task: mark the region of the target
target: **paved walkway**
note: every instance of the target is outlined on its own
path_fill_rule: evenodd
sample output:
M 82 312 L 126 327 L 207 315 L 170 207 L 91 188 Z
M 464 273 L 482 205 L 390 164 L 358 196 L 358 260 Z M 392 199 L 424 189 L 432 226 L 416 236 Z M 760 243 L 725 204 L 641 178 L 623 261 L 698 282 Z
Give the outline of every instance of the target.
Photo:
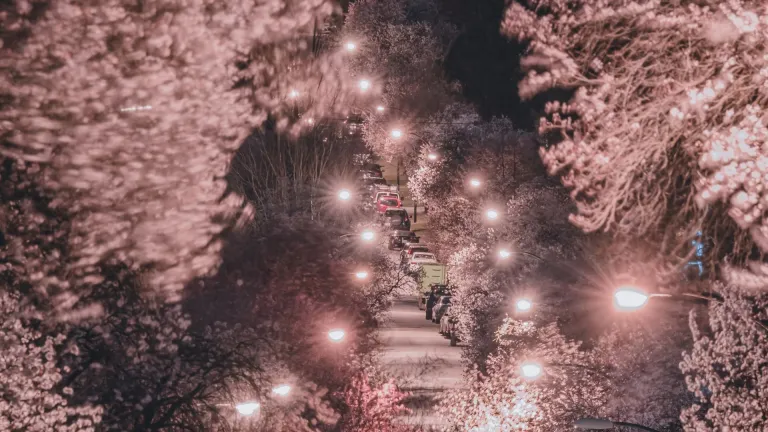
M 425 319 L 425 312 L 418 309 L 416 296 L 403 296 L 393 303 L 387 323 L 379 333 L 386 347 L 383 360 L 397 378 L 402 389 L 413 394 L 407 403 L 413 414 L 403 419 L 404 422 L 428 426 L 445 426 L 444 420 L 435 414 L 434 405 L 441 392 L 461 384 L 462 368 L 460 363 L 461 347 L 451 347 L 448 340 L 438 333 L 439 326 Z M 427 229 L 428 216 L 423 214 L 423 207 L 418 207 L 418 223 L 412 223 L 412 230 L 419 233 L 424 243 L 429 243 L 429 233 Z M 412 216 L 413 202 L 409 194 L 405 174 L 400 172 L 401 195 L 404 199 L 404 206 Z M 396 175 L 396 166 L 382 161 L 385 180 L 395 185 Z M 396 251 L 393 255 L 400 256 Z

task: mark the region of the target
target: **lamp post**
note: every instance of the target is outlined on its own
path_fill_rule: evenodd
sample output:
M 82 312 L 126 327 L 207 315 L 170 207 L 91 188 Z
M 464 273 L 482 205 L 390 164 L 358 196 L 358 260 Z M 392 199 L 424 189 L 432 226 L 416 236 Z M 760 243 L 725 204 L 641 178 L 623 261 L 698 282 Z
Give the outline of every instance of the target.
M 535 254 L 529 252 L 523 251 L 516 251 L 516 253 L 534 258 L 542 262 L 547 263 L 548 261 L 541 257 Z M 512 252 L 507 249 L 499 249 L 498 255 L 500 259 L 505 260 L 512 256 Z
M 645 307 L 651 298 L 661 298 L 676 301 L 692 301 L 706 303 L 713 301 L 723 304 L 723 299 L 718 295 L 713 293 L 709 296 L 693 293 L 679 293 L 675 294 L 669 293 L 650 293 L 638 287 L 632 286 L 621 286 L 613 293 L 614 304 L 618 310 L 625 311 L 634 311 Z M 751 321 L 768 333 L 768 326 L 765 322 L 752 318 Z
M 328 338 L 333 342 L 337 343 L 342 341 L 346 335 L 344 330 L 340 329 L 333 329 L 328 332 Z
M 292 388 L 290 385 L 286 384 L 282 384 L 277 386 L 272 389 L 272 393 L 277 395 L 280 396 L 286 396 L 291 392 Z
M 338 198 L 343 201 L 347 201 L 350 200 L 351 196 L 351 194 L 348 190 L 344 189 L 341 189 L 338 194 Z
M 260 408 L 260 403 L 253 401 L 249 401 L 236 404 L 235 407 L 239 414 L 245 416 L 250 416 L 257 412 Z
M 621 422 L 604 419 L 594 418 L 583 418 L 576 421 L 574 424 L 576 428 L 580 429 L 599 430 L 612 429 L 617 426 L 633 428 L 649 432 L 659 432 L 658 430 L 637 424 L 625 422 Z
M 530 300 L 526 299 L 522 298 L 524 299 L 518 299 L 516 303 L 516 310 L 519 312 L 525 312 L 530 311 L 533 305 L 533 304 Z
M 542 363 L 531 360 L 526 360 L 521 365 L 519 369 L 520 375 L 530 380 L 538 379 L 545 372 L 546 368 L 578 368 L 601 376 L 605 378 L 609 378 L 605 373 L 590 366 L 580 364 L 568 363 Z

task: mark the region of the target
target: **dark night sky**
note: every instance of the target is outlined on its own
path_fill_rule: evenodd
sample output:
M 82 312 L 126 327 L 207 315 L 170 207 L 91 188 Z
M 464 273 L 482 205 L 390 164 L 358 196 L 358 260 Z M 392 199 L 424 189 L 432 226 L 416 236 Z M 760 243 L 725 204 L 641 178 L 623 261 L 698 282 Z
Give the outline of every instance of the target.
M 499 26 L 505 7 L 505 0 L 443 0 L 444 13 L 461 31 L 459 37 L 455 40 L 446 56 L 444 65 L 449 78 L 457 80 L 462 84 L 465 97 L 477 106 L 483 117 L 506 116 L 523 128 L 532 130 L 534 126 L 534 117 L 530 105 L 521 103 L 517 90 L 517 82 L 523 77 L 518 64 L 525 47 L 508 39 L 500 34 Z

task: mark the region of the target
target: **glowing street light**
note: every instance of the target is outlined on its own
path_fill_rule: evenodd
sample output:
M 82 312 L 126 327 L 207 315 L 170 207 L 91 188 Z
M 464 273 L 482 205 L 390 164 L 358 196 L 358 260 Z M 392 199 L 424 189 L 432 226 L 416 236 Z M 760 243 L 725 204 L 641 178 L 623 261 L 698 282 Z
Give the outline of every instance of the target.
M 287 384 L 282 384 L 277 386 L 272 389 L 272 393 L 273 393 L 280 396 L 287 396 L 291 391 L 291 386 Z
M 541 375 L 543 370 L 541 365 L 537 363 L 533 362 L 524 362 L 520 368 L 522 376 L 526 378 L 533 379 L 537 378 Z
M 371 88 L 371 83 L 369 80 L 363 79 L 359 81 L 358 85 L 361 91 L 364 92 Z
M 476 188 L 480 187 L 482 183 L 479 179 L 473 178 L 469 182 L 472 187 Z
M 368 272 L 364 271 L 359 271 L 355 273 L 355 277 L 360 280 L 363 280 L 368 278 Z
M 259 402 L 252 401 L 244 402 L 236 405 L 236 409 L 241 415 L 245 416 L 249 416 L 253 414 L 259 410 L 260 406 Z
M 498 219 L 499 215 L 499 213 L 495 210 L 491 209 L 486 211 L 486 215 L 487 219 L 492 220 L 494 220 Z
M 375 233 L 371 230 L 366 230 L 361 233 L 361 237 L 363 241 L 369 242 L 374 240 L 375 238 Z
M 427 156 L 429 160 L 430 160 L 434 161 L 438 159 L 438 158 L 437 154 L 433 153 L 429 153 Z
M 618 288 L 614 293 L 614 302 L 617 308 L 624 310 L 635 310 L 641 308 L 646 305 L 651 296 L 639 288 L 626 286 Z
M 347 51 L 351 52 L 355 51 L 357 47 L 355 43 L 351 41 L 347 41 L 344 46 Z
M 298 97 L 299 96 L 299 92 L 296 90 L 294 89 L 290 91 L 289 96 L 290 98 L 294 99 Z
M 376 111 L 382 113 L 380 112 L 384 112 L 385 108 L 384 106 L 380 105 L 379 104 L 376 108 Z
M 339 199 L 346 201 L 350 199 L 351 197 L 351 193 L 347 190 L 340 190 L 338 194 Z
M 344 330 L 338 329 L 333 329 L 328 332 L 328 336 L 331 341 L 335 342 L 339 342 L 345 337 L 345 333 Z
M 391 137 L 395 139 L 399 139 L 403 136 L 403 132 L 401 130 L 397 129 L 393 129 L 391 132 Z
M 532 308 L 532 304 L 533 305 L 531 301 L 527 299 L 519 299 L 516 303 L 516 309 L 521 312 L 529 311 Z
M 510 257 L 511 256 L 511 252 L 510 251 L 505 249 L 501 249 L 499 252 L 499 257 L 503 259 L 506 259 Z

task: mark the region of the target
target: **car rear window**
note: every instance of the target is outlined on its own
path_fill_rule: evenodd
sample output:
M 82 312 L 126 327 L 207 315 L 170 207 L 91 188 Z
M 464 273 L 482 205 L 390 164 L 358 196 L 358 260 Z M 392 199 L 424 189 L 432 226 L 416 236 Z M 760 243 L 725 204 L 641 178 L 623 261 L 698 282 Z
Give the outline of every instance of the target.
M 393 217 L 397 216 L 400 217 L 404 217 L 404 211 L 402 210 L 386 210 L 385 212 L 385 216 L 389 216 Z
M 396 206 L 398 205 L 398 201 L 395 199 L 384 199 L 380 200 L 380 203 L 387 206 Z
M 423 253 L 415 253 L 414 256 L 414 258 L 419 259 L 430 259 L 435 257 L 431 254 Z
M 429 249 L 426 247 L 422 247 L 418 248 L 413 248 L 411 249 L 411 253 L 422 252 L 429 252 Z

